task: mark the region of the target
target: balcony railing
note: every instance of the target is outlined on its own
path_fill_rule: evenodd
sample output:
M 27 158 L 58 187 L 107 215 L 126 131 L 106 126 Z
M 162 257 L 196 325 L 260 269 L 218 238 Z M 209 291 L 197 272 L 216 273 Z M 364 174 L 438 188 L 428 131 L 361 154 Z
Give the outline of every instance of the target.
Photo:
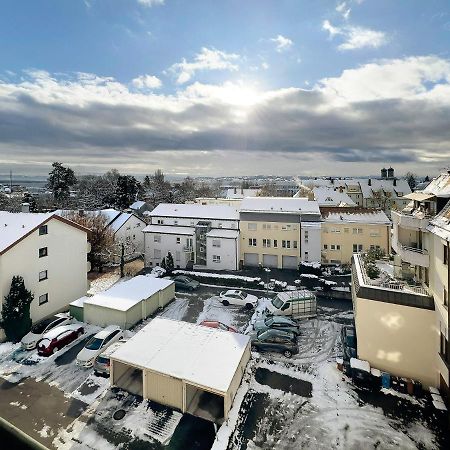
M 409 246 L 404 245 L 399 242 L 398 245 L 398 250 L 402 260 L 411 264 L 423 267 L 429 267 L 429 255 L 427 250 Z
M 425 213 L 414 211 L 402 211 L 400 212 L 396 211 L 392 211 L 392 215 L 398 215 L 398 224 L 400 227 L 412 229 L 417 230 L 425 230 L 428 225 L 430 220 L 432 217 L 429 213 Z

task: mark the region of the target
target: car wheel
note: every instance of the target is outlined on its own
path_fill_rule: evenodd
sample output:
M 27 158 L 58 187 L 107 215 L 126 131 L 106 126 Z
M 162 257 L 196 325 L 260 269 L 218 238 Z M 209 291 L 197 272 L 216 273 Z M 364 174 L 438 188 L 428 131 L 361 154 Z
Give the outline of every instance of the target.
M 222 303 L 224 306 L 228 306 L 229 305 L 229 301 L 225 300 L 223 300 Z
M 285 350 L 283 353 L 285 357 L 290 358 L 292 357 L 292 352 L 288 350 Z
M 191 286 L 189 289 L 190 292 L 194 291 L 194 287 Z
M 245 306 L 247 310 L 248 309 L 249 310 L 253 308 L 253 305 L 251 303 L 247 303 Z
M 258 348 L 256 346 L 252 345 L 251 348 L 252 353 L 253 352 L 257 352 L 258 350 Z

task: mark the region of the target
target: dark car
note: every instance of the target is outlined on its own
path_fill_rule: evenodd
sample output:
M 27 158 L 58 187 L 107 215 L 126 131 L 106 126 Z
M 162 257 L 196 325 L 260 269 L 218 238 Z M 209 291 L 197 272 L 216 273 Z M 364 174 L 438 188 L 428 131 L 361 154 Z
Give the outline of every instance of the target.
M 350 358 L 357 358 L 357 349 L 356 336 L 355 327 L 347 325 L 342 327 L 341 332 L 341 338 L 343 350 L 343 355 L 345 360 L 350 360 Z
M 205 320 L 200 323 L 200 325 L 212 328 L 220 329 L 226 331 L 233 332 L 237 332 L 237 330 L 236 329 L 221 322 L 212 320 Z
M 199 282 L 190 278 L 186 276 L 176 276 L 172 278 L 175 283 L 175 287 L 187 290 L 192 291 L 198 288 L 200 284 Z
M 37 346 L 38 354 L 42 356 L 49 356 L 55 353 L 62 348 L 75 340 L 84 333 L 83 327 L 78 324 L 69 324 L 55 327 L 43 335 L 43 338 L 38 342 Z
M 290 318 L 285 316 L 266 316 L 261 319 L 256 321 L 253 325 L 253 327 L 256 332 L 263 331 L 270 329 L 285 331 L 294 333 L 296 335 L 300 335 L 299 327 L 298 323 Z
M 293 354 L 297 354 L 299 352 L 297 338 L 294 333 L 271 329 L 258 332 L 251 335 L 251 344 L 253 350 L 275 352 L 283 353 L 284 356 L 290 358 Z

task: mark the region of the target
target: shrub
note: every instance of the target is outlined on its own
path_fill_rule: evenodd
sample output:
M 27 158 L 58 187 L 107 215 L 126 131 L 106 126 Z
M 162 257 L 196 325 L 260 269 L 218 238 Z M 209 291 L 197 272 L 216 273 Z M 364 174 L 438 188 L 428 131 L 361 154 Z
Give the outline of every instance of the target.
M 377 279 L 380 274 L 380 270 L 375 264 L 371 262 L 367 262 L 365 265 L 365 269 L 367 274 L 370 279 Z

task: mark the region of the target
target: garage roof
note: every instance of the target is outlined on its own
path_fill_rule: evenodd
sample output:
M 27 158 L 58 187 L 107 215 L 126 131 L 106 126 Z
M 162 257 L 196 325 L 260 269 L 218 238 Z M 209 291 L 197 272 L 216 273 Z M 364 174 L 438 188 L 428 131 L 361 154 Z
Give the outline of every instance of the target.
M 194 324 L 157 317 L 111 355 L 112 359 L 137 367 L 157 372 L 177 378 L 205 388 L 225 394 L 229 389 L 231 382 L 249 342 L 249 336 L 210 328 Z
M 149 276 L 139 275 L 127 281 L 120 282 L 108 289 L 84 300 L 84 304 L 91 304 L 108 308 L 121 311 L 126 311 L 143 300 L 148 298 L 173 283 L 171 279 L 162 279 Z

